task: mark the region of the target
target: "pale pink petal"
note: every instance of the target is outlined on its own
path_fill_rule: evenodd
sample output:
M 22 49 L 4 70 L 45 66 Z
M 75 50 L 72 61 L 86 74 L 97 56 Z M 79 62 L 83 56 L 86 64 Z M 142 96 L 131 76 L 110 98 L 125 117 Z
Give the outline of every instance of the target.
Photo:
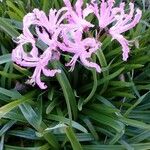
M 139 22 L 142 16 L 142 14 L 141 10 L 137 9 L 137 12 L 133 20 L 131 20 L 133 21 L 127 24 L 122 27 L 120 32 L 123 33 L 121 32 L 125 32 L 135 27 Z
M 75 37 L 73 38 L 77 43 L 80 42 L 82 39 L 82 34 L 84 34 L 80 31 L 76 31 L 76 33 L 75 31 L 73 36 Z
M 70 0 L 63 0 L 66 6 L 69 10 L 72 10 L 72 8 Z
M 55 76 L 56 73 L 61 73 L 61 70 L 57 69 L 49 70 L 51 69 L 43 68 L 42 70 L 44 75 L 48 77 L 52 77 Z
M 33 38 L 33 36 L 29 29 L 30 26 L 35 22 L 36 18 L 37 17 L 33 14 L 35 13 L 28 13 L 28 14 L 24 16 L 23 21 L 23 34 L 28 37 Z
M 123 59 L 124 61 L 128 61 L 127 60 L 129 56 L 130 49 L 129 48 L 129 41 L 125 39 L 122 35 L 114 34 L 112 35 L 113 39 L 115 39 L 121 44 L 122 48 L 123 55 L 122 53 Z
M 51 39 L 49 37 L 48 33 L 46 32 L 44 28 L 42 28 L 42 32 L 41 33 L 38 27 L 36 27 L 36 32 L 38 36 L 39 40 L 40 39 L 46 44 L 50 46 L 52 43 Z
M 83 0 L 77 0 L 75 6 L 76 11 L 79 17 L 82 17 L 82 13 L 83 15 L 82 10 Z
M 38 9 L 34 9 L 33 12 L 35 15 L 37 20 L 36 20 L 35 24 L 39 25 L 40 26 L 44 26 L 49 32 L 49 21 L 45 13 L 42 11 Z
M 93 13 L 93 8 L 92 10 L 91 5 L 87 4 L 85 9 L 83 9 L 83 18 L 86 18 L 88 15 Z
M 76 54 L 72 57 L 71 61 L 66 64 L 66 66 L 70 66 L 70 68 L 71 66 L 70 71 L 73 71 L 75 67 L 76 62 L 79 56 L 80 55 Z
M 114 5 L 114 2 L 116 1 L 112 0 L 107 0 L 109 1 L 102 0 L 100 6 L 101 7 L 99 7 L 97 2 L 92 1 L 92 3 L 89 7 L 89 9 L 92 9 L 94 14 L 95 14 L 99 22 L 99 27 L 103 29 L 104 28 L 105 28 L 110 24 L 113 22 L 115 17 L 113 13 L 112 14 L 114 7 L 113 9 Z
M 93 62 L 88 61 L 86 57 L 86 55 L 81 55 L 80 58 L 81 61 L 84 65 L 85 66 L 87 67 L 96 69 L 96 70 L 99 74 L 101 71 L 100 66 L 97 64 Z
M 38 66 L 35 70 L 36 74 L 35 79 L 36 84 L 42 89 L 46 89 L 47 88 L 47 84 L 46 86 L 45 83 L 41 81 L 41 70 L 42 72 L 41 68 L 38 68 Z M 36 69 L 37 69 L 37 70 L 36 71 Z
M 86 59 L 90 59 L 91 55 L 96 52 L 101 45 L 100 43 L 96 42 L 97 41 L 93 38 L 86 38 L 82 40 L 83 33 L 79 30 L 69 31 L 71 38 L 64 31 L 63 35 L 62 33 L 63 43 L 58 43 L 60 49 L 62 49 L 64 51 L 74 54 L 74 55 L 71 60 L 71 61 L 66 64 L 66 66 L 70 66 L 71 68 L 70 70 L 72 71 L 74 68 L 78 58 L 80 59 L 84 66 L 94 68 L 99 72 L 100 70 L 97 64 L 95 63 L 90 62 Z

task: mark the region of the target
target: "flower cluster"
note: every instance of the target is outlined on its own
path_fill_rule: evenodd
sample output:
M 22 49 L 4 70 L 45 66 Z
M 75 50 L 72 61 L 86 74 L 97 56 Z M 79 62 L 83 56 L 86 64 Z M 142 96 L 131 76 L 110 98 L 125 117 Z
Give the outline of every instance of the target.
M 57 69 L 50 69 L 48 65 L 51 61 L 58 60 L 63 52 L 73 55 L 71 60 L 65 65 L 71 67 L 70 70 L 73 70 L 78 59 L 85 67 L 92 68 L 96 69 L 97 72 L 101 72 L 100 66 L 94 62 L 91 61 L 91 56 L 101 47 L 102 43 L 98 41 L 93 37 L 87 37 L 86 32 L 89 32 L 91 28 L 95 27 L 95 25 L 85 19 L 92 13 L 97 19 L 99 23 L 99 30 L 107 29 L 110 36 L 121 44 L 123 53 L 123 60 L 126 61 L 128 57 L 130 49 L 129 46 L 129 41 L 121 34 L 127 31 L 134 27 L 140 20 L 142 14 L 141 10 L 137 9 L 135 14 L 134 8 L 134 4 L 132 3 L 129 4 L 130 8 L 129 14 L 125 12 L 125 3 L 121 3 L 119 7 L 115 6 L 115 0 L 101 0 L 100 2 L 92 0 L 90 4 L 86 4 L 86 7 L 83 7 L 83 0 L 77 0 L 74 7 L 71 4 L 70 0 L 63 0 L 65 5 L 64 7 L 59 10 L 54 9 L 50 9 L 48 16 L 42 11 L 38 9 L 34 9 L 33 12 L 27 14 L 23 19 L 23 32 L 16 40 L 17 46 L 12 52 L 12 60 L 19 65 L 25 67 L 33 68 L 35 69 L 33 74 L 27 82 L 32 85 L 36 84 L 42 89 L 46 89 L 47 87 L 44 82 L 41 81 L 41 74 L 42 74 L 48 77 L 53 77 L 57 73 L 61 73 L 61 70 Z M 39 41 L 43 42 L 46 46 L 46 49 L 41 49 L 37 46 Z M 31 51 L 25 51 L 25 45 L 31 44 Z

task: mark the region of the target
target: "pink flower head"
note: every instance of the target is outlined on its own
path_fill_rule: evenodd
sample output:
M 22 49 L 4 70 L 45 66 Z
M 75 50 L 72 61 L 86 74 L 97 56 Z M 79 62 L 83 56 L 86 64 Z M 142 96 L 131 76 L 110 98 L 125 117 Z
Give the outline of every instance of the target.
M 34 64 L 36 65 L 34 66 L 35 68 L 34 72 L 32 76 L 26 83 L 30 84 L 34 86 L 35 84 L 35 83 L 42 89 L 46 89 L 47 87 L 44 82 L 41 81 L 41 74 L 42 72 L 45 76 L 49 77 L 51 77 L 55 76 L 56 73 L 61 73 L 61 70 L 57 69 L 51 69 L 53 70 L 48 69 L 48 66 L 47 66 L 49 62 L 49 61 L 54 59 L 53 57 L 53 53 L 56 53 L 54 52 L 53 51 L 53 50 L 49 48 L 47 48 L 41 56 L 40 56 L 38 61 L 33 63 Z
M 61 71 L 58 69 L 54 69 L 52 70 L 48 69 L 47 64 L 48 66 L 49 61 L 59 59 L 60 54 L 59 53 L 57 50 L 51 49 L 54 47 L 49 47 L 44 51 L 42 55 L 38 56 L 36 52 L 38 51 L 38 50 L 34 44 L 32 45 L 34 46 L 31 51 L 27 53 L 27 52 L 24 51 L 23 44 L 25 44 L 25 40 L 24 42 L 19 44 L 12 52 L 12 60 L 15 62 L 19 65 L 25 67 L 35 68 L 35 70 L 30 80 L 27 81 L 28 84 L 35 85 L 35 83 L 42 89 L 44 89 L 48 87 L 42 82 L 40 78 L 42 72 L 45 76 L 48 76 L 53 77 L 56 73 L 60 73 Z M 22 38 L 20 41 L 23 40 Z M 33 52 L 34 50 L 35 52 L 35 53 Z M 32 52 L 33 54 L 30 53 Z
M 36 17 L 36 21 L 34 22 L 35 24 L 40 26 L 45 27 L 46 30 L 51 34 L 52 34 L 57 30 L 58 30 L 62 22 L 66 17 L 66 13 L 64 13 L 66 10 L 67 9 L 63 7 L 62 9 L 61 7 L 61 9 L 57 11 L 56 9 L 50 9 L 48 17 L 46 15 L 44 12 L 37 9 L 34 9 L 33 12 L 34 13 Z
M 99 27 L 103 29 L 104 28 L 105 28 L 115 20 L 114 16 L 115 16 L 113 12 L 113 8 L 115 0 L 105 0 L 107 1 L 103 0 L 102 0 L 99 8 L 98 3 L 98 2 L 95 1 L 97 0 L 92 0 L 91 5 L 88 5 L 89 12 L 90 11 L 91 11 L 95 14 L 97 18 L 99 23 Z
M 71 53 L 75 54 L 74 55 L 69 63 L 66 64 L 66 66 L 71 66 L 71 72 L 74 69 L 77 59 L 80 58 L 80 60 L 84 66 L 92 68 L 94 68 L 98 71 L 96 72 L 101 72 L 100 66 L 93 62 L 92 62 L 89 60 L 92 54 L 96 52 L 100 45 L 99 42 L 98 44 L 94 38 L 88 38 L 82 39 L 82 32 L 78 31 L 67 32 L 69 31 L 64 32 L 63 35 L 63 43 L 61 44 L 59 44 L 60 49 L 62 49 L 64 51 Z M 69 34 L 71 34 L 71 37 L 69 37 Z
M 58 69 L 54 69 L 50 70 L 48 67 L 48 63 L 52 61 L 60 58 L 60 53 L 57 49 L 57 45 L 56 44 L 58 36 L 60 31 L 59 26 L 63 20 L 64 16 L 60 13 L 65 10 L 64 9 L 58 10 L 60 11 L 53 10 L 51 9 L 49 14 L 49 20 L 46 15 L 43 11 L 39 11 L 38 9 L 34 9 L 33 12 L 26 15 L 23 20 L 23 34 L 20 35 L 15 42 L 19 45 L 12 51 L 12 60 L 19 65 L 24 67 L 35 68 L 34 72 L 31 78 L 26 82 L 33 85 L 37 84 L 41 89 L 44 89 L 48 87 L 41 81 L 41 74 L 43 74 L 46 76 L 52 77 L 57 73 L 62 72 Z M 36 44 L 39 38 L 41 40 L 49 47 L 42 53 L 42 51 L 36 47 Z M 29 52 L 25 52 L 24 47 L 25 44 L 31 44 L 32 48 Z M 30 32 L 30 27 L 32 24 L 35 29 L 36 35 L 33 35 L 31 31 Z
M 67 10 L 67 15 L 69 16 L 67 16 L 69 23 L 69 24 L 63 26 L 67 26 L 65 27 L 72 29 L 77 29 L 81 31 L 82 31 L 87 28 L 94 27 L 94 25 L 89 22 L 85 20 L 85 16 L 86 18 L 89 14 L 90 13 L 85 10 L 87 9 L 82 9 L 83 4 L 83 0 L 77 0 L 75 5 L 74 8 L 71 6 L 71 4 L 70 0 L 63 0 L 66 6 Z
M 137 9 L 136 12 L 135 17 L 134 14 L 134 4 L 132 3 L 129 4 L 130 8 L 130 10 L 129 14 L 126 14 L 124 8 L 124 3 L 121 3 L 120 6 L 120 14 L 116 14 L 116 21 L 114 25 L 109 29 L 109 32 L 113 39 L 115 39 L 121 44 L 123 53 L 123 60 L 126 61 L 128 57 L 129 51 L 130 50 L 129 47 L 129 41 L 122 36 L 121 33 L 125 32 L 131 29 L 136 26 L 136 24 L 140 21 L 142 14 L 141 10 Z

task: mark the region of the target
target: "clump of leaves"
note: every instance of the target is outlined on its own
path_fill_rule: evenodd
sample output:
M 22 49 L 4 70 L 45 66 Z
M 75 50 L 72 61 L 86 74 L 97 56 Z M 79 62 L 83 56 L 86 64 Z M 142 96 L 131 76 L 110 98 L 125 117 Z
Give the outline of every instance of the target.
M 62 70 L 62 73 L 57 75 L 56 78 L 42 78 L 50 87 L 46 90 L 41 90 L 37 87 L 32 87 L 28 85 L 24 84 L 26 80 L 31 74 L 32 70 L 23 68 L 11 62 L 11 54 L 12 50 L 15 46 L 12 39 L 18 36 L 22 26 L 22 17 L 31 10 L 36 7 L 42 9 L 47 12 L 51 8 L 59 8 L 63 5 L 62 1 L 51 1 L 51 3 L 47 0 L 17 0 L 13 1 L 5 0 L 0 4 L 0 29 L 1 33 L 0 38 L 0 47 L 1 49 L 0 64 L 0 126 L 1 124 L 0 133 L 1 140 L 0 149 L 13 150 L 30 150 L 67 149 L 82 150 L 80 149 L 91 150 L 127 150 L 146 150 L 150 149 L 150 104 L 149 100 L 150 94 L 149 92 L 150 88 L 150 66 L 149 59 L 150 55 L 149 48 L 150 30 L 149 25 L 150 12 L 145 8 L 142 19 L 138 26 L 125 35 L 135 40 L 131 52 L 129 62 L 123 62 L 120 57 L 121 51 L 121 47 L 104 35 L 100 36 L 103 43 L 102 50 L 97 53 L 98 59 L 96 61 L 100 63 L 102 67 L 102 73 L 98 74 L 93 70 L 87 70 L 79 64 L 73 72 L 69 73 L 67 69 L 61 63 L 56 61 L 53 65 Z M 137 4 L 144 5 L 138 1 Z

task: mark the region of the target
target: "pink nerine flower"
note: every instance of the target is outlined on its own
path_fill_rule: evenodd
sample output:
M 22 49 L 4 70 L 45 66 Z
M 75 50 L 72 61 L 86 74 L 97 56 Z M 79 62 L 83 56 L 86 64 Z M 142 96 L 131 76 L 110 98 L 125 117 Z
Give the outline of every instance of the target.
M 34 15 L 35 13 L 36 21 L 33 23 L 39 26 L 41 26 L 45 28 L 50 34 L 54 34 L 56 30 L 58 30 L 59 29 L 62 22 L 66 17 L 67 14 L 65 12 L 67 9 L 65 7 L 61 8 L 61 9 L 57 11 L 56 9 L 50 9 L 48 17 L 46 15 L 44 12 L 37 9 L 34 9 L 33 11 Z
M 47 65 L 48 65 L 49 61 L 54 59 L 53 57 L 53 53 L 56 53 L 54 52 L 53 51 L 53 50 L 49 48 L 47 48 L 44 52 L 39 58 L 37 62 L 33 62 L 33 67 L 35 67 L 35 68 L 34 72 L 32 76 L 26 83 L 30 84 L 34 86 L 35 84 L 35 83 L 42 89 L 46 89 L 47 87 L 44 82 L 41 81 L 41 74 L 42 72 L 45 76 L 49 77 L 51 77 L 55 76 L 56 73 L 61 73 L 61 70 L 57 69 L 54 69 L 50 70 Z M 32 65 L 32 62 L 31 63 Z
M 57 49 L 57 45 L 56 44 L 59 33 L 61 31 L 59 27 L 61 23 L 65 17 L 63 16 L 66 15 L 61 13 L 66 9 L 62 9 L 58 11 L 50 9 L 49 18 L 47 18 L 47 17 L 43 11 L 39 11 L 38 9 L 34 9 L 33 12 L 26 15 L 23 20 L 23 34 L 20 35 L 15 42 L 19 45 L 12 51 L 12 60 L 19 65 L 24 67 L 35 68 L 34 72 L 30 79 L 26 82 L 28 83 L 32 85 L 38 84 L 37 85 L 42 89 L 44 89 L 48 87 L 41 80 L 41 74 L 45 75 L 46 76 L 52 77 L 57 73 L 58 73 L 62 72 L 58 69 L 54 69 L 50 70 L 48 67 L 48 63 L 52 61 L 60 58 L 60 53 Z M 43 41 L 47 46 L 48 47 L 42 54 L 42 51 L 36 47 L 36 44 L 39 39 Z M 31 50 L 28 52 L 25 51 L 24 46 L 27 44 L 31 44 Z M 30 31 L 31 24 L 35 29 L 36 34 L 32 35 L 34 34 Z
M 97 64 L 89 60 L 92 54 L 96 52 L 100 46 L 100 43 L 97 43 L 95 39 L 93 38 L 88 38 L 82 39 L 82 32 L 78 31 L 69 31 L 71 32 L 65 31 L 67 32 L 63 32 L 62 37 L 63 35 L 63 42 L 61 45 L 59 42 L 59 47 L 64 51 L 71 53 L 75 54 L 74 55 L 69 63 L 66 64 L 66 66 L 71 66 L 71 72 L 74 69 L 77 59 L 80 58 L 80 60 L 84 66 L 96 69 L 97 72 L 101 72 L 100 66 Z M 69 35 L 70 33 L 70 37 Z
M 130 10 L 129 14 L 125 13 L 125 3 L 121 3 L 120 6 L 121 7 L 114 7 L 114 0 L 101 0 L 100 8 L 99 6 L 98 8 L 98 4 L 96 1 L 92 0 L 91 4 L 89 5 L 88 6 L 89 11 L 93 11 L 93 12 L 96 16 L 98 20 L 100 29 L 105 29 L 109 27 L 107 26 L 113 24 L 113 26 L 108 29 L 109 34 L 112 36 L 112 39 L 115 39 L 121 44 L 123 53 L 123 60 L 126 61 L 128 57 L 130 49 L 129 46 L 129 42 L 121 33 L 125 32 L 136 26 L 136 24 L 140 21 L 142 14 L 141 10 L 137 9 L 135 17 L 134 14 L 134 4 L 132 3 L 129 4 L 130 8 Z
M 101 29 L 105 28 L 115 20 L 114 8 L 113 8 L 115 0 L 105 0 L 107 1 L 103 0 L 102 0 L 99 8 L 98 3 L 98 2 L 94 0 L 92 0 L 91 5 L 88 5 L 88 7 L 89 11 L 93 12 L 96 16 L 98 20 L 99 24 L 99 26 Z
M 27 82 L 28 84 L 35 85 L 35 83 L 42 89 L 44 89 L 48 87 L 42 82 L 40 78 L 42 73 L 46 76 L 53 77 L 56 73 L 60 73 L 61 71 L 58 69 L 54 69 L 50 70 L 47 65 L 48 65 L 49 61 L 50 61 L 54 60 L 59 59 L 60 53 L 53 49 L 54 47 L 52 43 L 52 47 L 48 47 L 43 53 L 43 54 L 39 56 L 35 53 L 31 54 L 32 51 L 37 51 L 38 49 L 34 46 L 30 52 L 25 52 L 23 48 L 23 44 L 26 42 L 24 41 L 24 42 L 19 44 L 12 52 L 12 60 L 18 64 L 19 65 L 25 67 L 35 68 L 35 70 L 31 78 Z M 23 40 L 22 38 L 21 40 Z M 27 42 L 29 41 L 25 41 Z
M 133 19 L 134 11 L 134 4 L 132 3 L 129 4 L 130 8 L 130 10 L 129 14 L 126 14 L 124 8 L 124 3 L 121 3 L 120 6 L 120 14 L 116 15 L 116 19 L 115 23 L 109 30 L 109 32 L 113 39 L 115 39 L 121 44 L 123 53 L 122 56 L 123 54 L 123 60 L 126 61 L 128 57 L 129 51 L 130 50 L 129 47 L 129 41 L 123 37 L 124 36 L 120 34 L 124 32 L 125 32 L 131 29 L 136 26 L 136 24 L 140 21 L 142 14 L 141 10 L 137 9 L 134 17 Z
M 67 10 L 67 16 L 69 23 L 69 24 L 62 25 L 64 26 L 71 29 L 76 29 L 82 31 L 87 28 L 94 27 L 94 25 L 84 19 L 92 12 L 87 12 L 86 8 L 84 9 L 82 9 L 83 4 L 83 0 L 77 0 L 75 5 L 74 8 L 71 6 L 71 4 L 70 0 L 63 0 L 66 6 Z

